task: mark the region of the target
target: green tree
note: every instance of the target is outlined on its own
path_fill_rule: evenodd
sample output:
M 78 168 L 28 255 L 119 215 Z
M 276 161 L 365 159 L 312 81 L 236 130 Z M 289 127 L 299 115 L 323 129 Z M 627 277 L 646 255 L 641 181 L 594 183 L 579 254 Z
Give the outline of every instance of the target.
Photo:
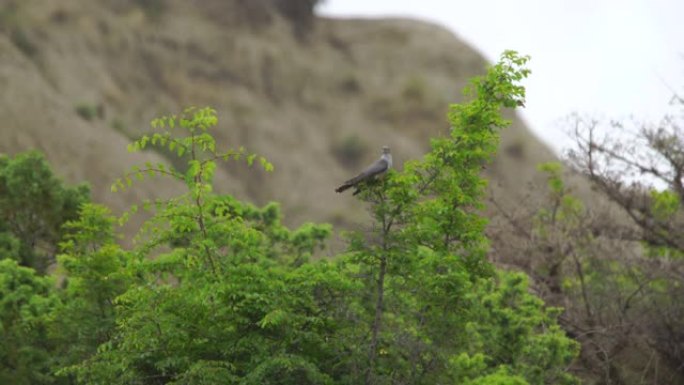
M 264 158 L 240 149 L 216 152 L 214 139 L 208 131 L 218 122 L 212 109 L 190 109 L 182 115 L 155 120 L 152 125 L 160 131 L 132 143 L 130 150 L 139 150 L 151 145 L 162 145 L 180 156 L 189 155 L 187 172 L 182 173 L 161 164 L 136 168 L 113 185 L 114 190 L 128 188 L 135 178 L 166 176 L 183 181 L 188 186 L 188 193 L 168 201 L 146 202 L 141 206 L 155 212 L 139 236 L 141 243 L 128 269 L 130 276 L 136 277 L 128 290 L 116 299 L 117 326 L 112 339 L 103 344 L 96 355 L 70 370 L 86 383 L 259 383 L 326 383 L 332 380 L 321 368 L 334 366 L 336 358 L 330 351 L 328 340 L 342 326 L 331 316 L 344 311 L 343 294 L 354 289 L 353 282 L 341 275 L 339 266 L 323 262 L 309 265 L 308 258 L 329 234 L 330 226 L 307 224 L 292 232 L 282 225 L 277 205 L 272 204 L 260 209 L 229 197 L 214 194 L 211 179 L 218 160 L 243 159 L 249 164 L 257 162 L 269 171 L 272 167 Z
M 528 58 L 506 51 L 499 63 L 491 67 L 484 77 L 474 79 L 468 93 L 473 99 L 468 104 L 450 106 L 449 117 L 451 128 L 448 136 L 432 140 L 432 150 L 420 161 L 406 163 L 404 172 L 391 172 L 385 180 L 372 183 L 359 196 L 370 204 L 374 222 L 372 234 L 354 233 L 349 253 L 352 259 L 360 264 L 366 276 L 367 297 L 373 298 L 373 306 L 366 305 L 369 313 L 369 337 L 360 343 L 367 346 L 367 365 L 364 369 L 365 384 L 382 384 L 403 381 L 416 384 L 476 380 L 460 373 L 460 369 L 444 370 L 453 359 L 463 353 L 483 355 L 484 359 L 477 375 L 509 372 L 533 383 L 570 383 L 575 381 L 563 371 L 575 355 L 576 347 L 554 323 L 557 312 L 545 309 L 539 300 L 526 293 L 526 281 L 517 276 L 510 278 L 505 274 L 497 278 L 493 267 L 485 258 L 488 242 L 484 234 L 486 222 L 479 212 L 486 183 L 479 173 L 498 147 L 499 130 L 509 123 L 501 117 L 501 109 L 523 105 L 525 89 L 517 83 L 530 73 L 524 66 Z M 536 362 L 528 357 L 546 358 Z M 483 298 L 493 298 L 483 304 Z
M 49 320 L 50 340 L 55 344 L 55 349 L 52 353 L 55 357 L 55 371 L 79 363 L 95 354 L 98 347 L 111 339 L 115 326 L 114 301 L 126 290 L 133 280 L 127 268 L 133 258 L 117 244 L 113 226 L 117 221 L 106 207 L 93 204 L 86 204 L 81 207 L 78 219 L 66 223 L 63 227 L 65 234 L 61 245 L 62 252 L 58 257 L 58 267 L 57 272 L 62 278 L 62 282 L 57 293 L 61 300 L 60 305 L 55 307 L 48 316 Z M 73 378 L 65 377 L 72 383 Z
M 0 260 L 0 382 L 5 384 L 30 385 L 52 383 L 51 367 L 53 360 L 52 352 L 53 346 L 48 337 L 48 323 L 45 316 L 51 312 L 58 304 L 58 299 L 53 291 L 54 283 L 49 277 L 38 276 L 33 269 L 21 266 L 13 259 Z
M 475 80 L 471 89 L 472 103 L 450 106 L 450 135 L 432 141 L 432 150 L 422 161 L 410 162 L 403 172 L 391 172 L 386 179 L 369 184 L 359 196 L 370 204 L 374 230 L 352 234 L 348 251 L 332 260 L 309 260 L 330 233 L 329 225 L 306 224 L 293 231 L 282 225 L 278 205 L 270 204 L 260 208 L 214 192 L 212 180 L 217 161 L 240 160 L 272 169 L 267 160 L 241 148 L 218 151 L 211 131 L 218 122 L 213 109 L 187 109 L 183 114 L 153 120 L 153 132 L 130 145 L 132 152 L 158 145 L 189 159 L 184 173 L 159 163 L 135 167 L 113 185 L 113 190 L 129 188 L 136 179 L 171 177 L 186 184 L 187 193 L 167 201 L 142 202 L 141 207 L 152 214 L 137 237 L 137 247 L 129 253 L 120 253 L 103 230 L 107 215 L 87 207 L 81 221 L 69 226 L 77 230 L 65 244 L 65 257 L 60 258 L 70 275 L 74 293 L 65 297 L 67 313 L 103 308 L 100 326 L 91 321 L 90 331 L 102 341 L 95 353 L 84 350 L 83 359 L 61 371 L 89 384 L 319 384 L 452 383 L 569 384 L 575 380 L 564 371 L 576 352 L 576 345 L 561 332 L 555 321 L 558 312 L 528 293 L 526 276 L 518 273 L 498 273 L 486 259 L 485 220 L 478 214 L 485 182 L 478 174 L 497 147 L 498 130 L 508 123 L 500 117 L 500 109 L 522 104 L 525 90 L 517 83 L 527 75 L 526 59 L 508 51 L 486 76 Z M 102 290 L 102 296 L 88 295 L 82 291 Z M 139 209 L 134 205 L 122 220 Z
M 0 156 L 0 250 L 6 250 L 5 256 L 18 260 L 20 265 L 34 268 L 40 274 L 44 274 L 49 266 L 54 263 L 62 233 L 62 224 L 77 217 L 79 206 L 89 200 L 89 189 L 87 185 L 71 187 L 65 186 L 53 173 L 43 156 L 37 152 L 27 152 L 14 157 Z

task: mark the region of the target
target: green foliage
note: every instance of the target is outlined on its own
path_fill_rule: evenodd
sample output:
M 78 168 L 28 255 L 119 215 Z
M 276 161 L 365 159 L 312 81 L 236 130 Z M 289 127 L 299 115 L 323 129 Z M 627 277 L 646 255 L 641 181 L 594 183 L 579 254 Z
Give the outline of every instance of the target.
M 87 185 L 80 185 L 73 187 L 67 187 L 55 176 L 42 155 L 36 152 L 27 152 L 12 158 L 0 155 L 0 250 L 5 250 L 5 256 L 18 260 L 21 265 L 31 267 L 40 273 L 44 273 L 49 265 L 54 262 L 54 256 L 57 251 L 57 245 L 63 233 L 61 228 L 62 224 L 77 217 L 79 206 L 89 200 L 89 189 Z
M 483 291 L 475 294 L 482 303 L 482 308 L 477 309 L 480 313 L 474 318 L 475 322 L 468 324 L 467 329 L 472 333 L 474 346 L 483 347 L 489 359 L 500 365 L 498 371 L 504 368 L 508 371 L 520 375 L 532 384 L 572 384 L 578 382 L 565 372 L 566 366 L 578 352 L 579 344 L 567 338 L 555 321 L 560 309 L 544 307 L 543 301 L 529 293 L 527 278 L 523 273 L 505 273 L 501 272 L 496 283 L 489 281 L 479 289 Z
M 470 385 L 528 385 L 529 383 L 523 378 L 519 376 L 512 376 L 504 371 L 480 377 L 473 380 L 465 383 L 465 384 Z
M 256 161 L 267 171 L 273 171 L 273 165 L 263 157 L 256 154 L 247 152 L 245 148 L 241 147 L 217 153 L 215 140 L 209 132 L 217 123 L 216 111 L 210 108 L 199 109 L 192 107 L 187 109 L 180 115 L 167 116 L 153 120 L 152 127 L 160 131 L 144 136 L 127 147 L 130 152 L 140 151 L 150 146 L 165 148 L 181 157 L 186 154 L 191 155 L 186 173 L 182 173 L 161 163 L 155 165 L 148 163 L 143 167 L 136 166 L 122 178 L 117 179 L 112 186 L 112 191 L 125 190 L 133 184 L 133 178 L 143 180 L 146 175 L 152 177 L 170 177 L 185 182 L 194 197 L 200 197 L 203 193 L 211 191 L 211 182 L 216 166 L 216 161 L 243 160 L 250 166 Z M 182 130 L 186 133 L 175 133 Z
M 98 111 L 98 107 L 95 105 L 85 103 L 81 103 L 75 106 L 75 112 L 83 119 L 87 121 L 92 121 L 101 116 Z
M 654 217 L 659 220 L 666 220 L 670 218 L 678 212 L 680 208 L 680 204 L 679 196 L 674 192 L 670 190 L 666 190 L 660 191 L 655 190 L 651 191 L 652 209 Z
M 578 226 L 585 212 L 585 207 L 581 201 L 569 193 L 562 176 L 563 169 L 561 164 L 557 162 L 542 163 L 538 167 L 539 171 L 544 172 L 547 178 L 547 184 L 549 191 L 549 197 L 550 207 L 540 209 L 536 216 L 537 222 L 535 230 L 541 237 L 546 237 L 545 232 L 548 226 L 560 225 L 566 227 L 574 227 Z
M 51 279 L 39 276 L 30 268 L 19 266 L 16 261 L 8 259 L 0 260 L 0 383 L 23 385 L 47 384 L 52 383 L 50 374 L 52 361 L 51 346 L 48 336 L 48 329 L 45 315 L 50 313 L 59 302 L 52 291 L 53 283 Z
M 360 198 L 370 203 L 374 222 L 373 235 L 353 234 L 349 252 L 351 258 L 369 278 L 365 283 L 368 295 L 374 305 L 367 310 L 369 337 L 356 343 L 366 347 L 369 361 L 364 369 L 366 383 L 391 383 L 395 381 L 414 383 L 485 383 L 505 379 L 511 383 L 574 383 L 573 378 L 564 371 L 577 352 L 575 344 L 565 336 L 555 322 L 556 312 L 545 308 L 540 300 L 528 294 L 526 279 L 521 274 L 502 275 L 498 284 L 493 266 L 484 259 L 489 244 L 484 234 L 486 220 L 479 214 L 486 181 L 480 177 L 482 166 L 491 159 L 498 145 L 499 130 L 509 123 L 501 117 L 501 109 L 524 104 L 524 89 L 518 83 L 530 72 L 523 67 L 528 59 L 506 51 L 499 63 L 490 68 L 486 76 L 474 79 L 467 93 L 474 99 L 467 104 L 450 106 L 449 117 L 451 127 L 450 136 L 431 140 L 432 150 L 421 161 L 407 162 L 403 172 L 390 172 L 384 180 L 369 184 L 360 194 Z M 452 365 L 452 371 L 435 370 Z M 468 363 L 468 357 L 474 357 L 477 361 Z M 490 377 L 477 378 L 491 372 Z
M 58 349 L 55 353 L 59 362 L 59 367 L 65 368 L 78 363 L 94 354 L 99 346 L 110 340 L 115 323 L 114 300 L 126 290 L 133 280 L 127 267 L 132 258 L 115 241 L 113 227 L 115 219 L 106 207 L 87 203 L 81 208 L 78 220 L 67 222 L 64 227 L 66 233 L 61 244 L 62 252 L 58 257 L 59 271 L 65 277 L 59 294 L 63 302 L 50 315 L 50 338 L 57 343 Z
M 652 233 L 654 238 L 661 237 L 668 237 L 673 235 L 671 229 L 679 226 L 678 221 L 681 208 L 680 196 L 677 192 L 670 190 L 658 190 L 654 189 L 650 191 L 650 211 L 648 211 L 652 228 L 648 231 Z M 652 257 L 670 259 L 676 259 L 680 260 L 684 258 L 684 250 L 672 244 L 660 244 L 653 242 L 644 242 L 643 246 L 647 254 Z
M 332 232 L 330 226 L 309 223 L 292 230 L 283 225 L 277 203 L 258 207 L 215 192 L 212 181 L 218 161 L 241 160 L 250 165 L 257 161 L 268 172 L 274 167 L 264 158 L 240 148 L 219 151 L 211 131 L 218 123 L 214 109 L 187 109 L 181 114 L 153 120 L 153 132 L 132 143 L 128 150 L 137 151 L 152 147 L 163 148 L 188 161 L 183 171 L 161 163 L 135 167 L 113 184 L 112 191 L 128 189 L 134 182 L 168 176 L 184 183 L 188 192 L 171 200 L 142 202 L 141 207 L 150 213 L 130 252 L 116 244 L 112 215 L 102 206 L 86 204 L 63 226 L 59 270 L 64 280 L 54 293 L 46 280 L 6 258 L 1 266 L 22 272 L 31 289 L 23 296 L 42 306 L 35 311 L 43 327 L 39 333 L 31 329 L 20 343 L 30 346 L 40 337 L 50 345 L 37 351 L 33 373 L 46 373 L 45 380 L 68 383 L 103 384 L 332 384 L 448 383 L 483 384 L 572 384 L 575 380 L 564 371 L 576 352 L 576 345 L 564 336 L 556 323 L 557 309 L 549 308 L 529 292 L 525 275 L 499 272 L 484 258 L 489 243 L 484 235 L 485 220 L 479 215 L 485 183 L 478 173 L 497 148 L 498 130 L 508 123 L 500 117 L 501 109 L 522 104 L 525 90 L 516 83 L 526 75 L 525 59 L 510 51 L 483 77 L 473 81 L 470 104 L 450 106 L 451 135 L 433 140 L 431 152 L 421 161 L 408 162 L 403 172 L 394 171 L 361 189 L 360 198 L 369 203 L 373 221 L 372 231 L 352 233 L 348 250 L 332 260 L 311 260 Z M 10 324 L 22 325 L 24 312 L 12 318 Z M 140 208 L 133 206 L 120 220 L 125 220 Z M 8 238 L 5 249 L 12 250 L 16 243 Z
M 550 191 L 554 194 L 563 194 L 565 190 L 565 186 L 562 177 L 562 165 L 557 162 L 549 162 L 538 165 L 538 170 L 545 173 L 547 177 L 547 185 Z
M 13 259 L 18 261 L 20 259 L 21 243 L 18 239 L 8 232 L 0 232 L 0 260 L 5 259 Z
M 214 194 L 211 180 L 218 160 L 245 160 L 249 166 L 258 161 L 268 172 L 273 166 L 264 159 L 243 149 L 218 152 L 209 131 L 218 122 L 212 109 L 188 109 L 182 115 L 156 119 L 151 125 L 162 132 L 144 136 L 129 147 L 133 152 L 151 146 L 164 146 L 182 156 L 189 155 L 186 173 L 161 165 L 147 165 L 143 168 L 136 168 L 114 185 L 113 189 L 127 188 L 135 178 L 166 176 L 184 181 L 189 193 L 165 202 L 146 202 L 142 206 L 155 214 L 144 226 L 136 254 L 140 256 L 127 268 L 128 276 L 140 278 L 115 300 L 117 325 L 113 339 L 103 344 L 98 353 L 71 371 L 86 383 L 129 383 L 151 378 L 166 382 L 187 383 L 224 383 L 231 378 L 253 383 L 268 383 L 267 378 L 300 383 L 308 378 L 311 383 L 325 383 L 327 377 L 311 360 L 315 357 L 326 360 L 324 335 L 332 335 L 334 324 L 324 314 L 340 311 L 344 306 L 332 308 L 353 286 L 348 280 L 333 273 L 338 270 L 334 265 L 305 263 L 331 232 L 328 225 L 307 224 L 293 231 L 281 225 L 279 207 L 272 203 L 260 209 L 230 197 Z M 331 296 L 330 305 L 317 303 Z

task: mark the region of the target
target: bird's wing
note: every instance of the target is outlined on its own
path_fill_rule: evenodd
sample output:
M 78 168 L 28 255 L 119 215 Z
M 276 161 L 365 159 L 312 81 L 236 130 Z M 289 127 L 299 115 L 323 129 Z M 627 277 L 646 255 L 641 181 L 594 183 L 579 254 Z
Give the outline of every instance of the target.
M 384 158 L 380 158 L 356 176 L 346 181 L 339 187 L 335 191 L 339 193 L 344 191 L 349 188 L 354 186 L 363 181 L 371 178 L 379 174 L 381 174 L 387 171 L 389 167 L 388 161 Z
M 345 184 L 354 185 L 362 181 L 370 178 L 387 171 L 388 167 L 388 162 L 383 158 L 379 159 L 369 166 L 359 174 L 353 178 L 345 182 Z

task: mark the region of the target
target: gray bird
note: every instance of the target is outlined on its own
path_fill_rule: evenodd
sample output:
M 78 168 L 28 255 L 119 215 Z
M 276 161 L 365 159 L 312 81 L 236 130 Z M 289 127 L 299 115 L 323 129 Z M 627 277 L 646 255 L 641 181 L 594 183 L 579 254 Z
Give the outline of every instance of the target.
M 335 189 L 336 192 L 340 193 L 352 187 L 356 187 L 359 183 L 373 179 L 377 176 L 383 175 L 385 173 L 392 167 L 392 156 L 390 152 L 390 148 L 387 146 L 383 146 L 382 150 L 382 154 L 380 158 L 356 176 L 344 182 L 342 185 Z M 358 194 L 359 190 L 357 189 L 353 195 Z

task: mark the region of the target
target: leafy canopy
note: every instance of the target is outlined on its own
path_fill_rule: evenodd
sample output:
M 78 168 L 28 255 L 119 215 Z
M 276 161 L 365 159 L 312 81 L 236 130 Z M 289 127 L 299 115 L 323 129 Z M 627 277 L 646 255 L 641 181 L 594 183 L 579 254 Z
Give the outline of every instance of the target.
M 63 234 L 61 227 L 65 222 L 75 219 L 80 205 L 89 201 L 89 187 L 84 184 L 72 187 L 65 186 L 53 173 L 43 155 L 37 152 L 27 152 L 12 158 L 0 155 L 0 258 L 11 258 L 17 260 L 20 265 L 30 267 L 43 275 L 53 262 L 58 249 L 58 244 Z
M 485 258 L 488 242 L 483 232 L 486 222 L 479 213 L 486 182 L 478 174 L 497 148 L 499 130 L 507 125 L 500 110 L 524 104 L 524 88 L 518 84 L 527 75 L 526 58 L 509 51 L 484 76 L 473 80 L 467 104 L 449 106 L 450 131 L 431 142 L 431 150 L 422 160 L 408 162 L 404 168 L 368 185 L 358 196 L 370 206 L 371 231 L 350 233 L 347 251 L 331 259 L 312 259 L 331 234 L 331 226 L 309 223 L 292 230 L 283 225 L 277 203 L 258 207 L 216 192 L 212 183 L 218 162 L 239 161 L 273 170 L 267 159 L 241 148 L 219 149 L 211 132 L 218 122 L 215 110 L 191 108 L 178 115 L 153 120 L 151 133 L 130 144 L 134 152 L 156 145 L 174 153 L 188 164 L 181 170 L 162 164 L 146 164 L 132 168 L 111 187 L 115 191 L 131 188 L 134 182 L 165 176 L 185 183 L 186 193 L 172 199 L 141 202 L 149 216 L 130 251 L 118 246 L 113 229 L 115 220 L 104 206 L 82 205 L 76 217 L 63 226 L 59 271 L 65 281 L 58 289 L 23 271 L 31 285 L 25 302 L 47 303 L 36 314 L 45 325 L 45 335 L 29 330 L 25 346 L 40 338 L 51 343 L 38 351 L 33 370 L 59 382 L 93 384 L 422 384 L 449 383 L 478 384 L 570 384 L 576 381 L 564 371 L 576 353 L 576 345 L 563 334 L 556 323 L 557 312 L 529 293 L 527 279 L 523 274 L 497 271 Z M 20 312 L 7 323 L 21 331 L 27 313 Z M 8 260 L 0 278 L 15 274 L 16 264 Z M 136 205 L 120 219 L 125 220 L 140 208 Z

